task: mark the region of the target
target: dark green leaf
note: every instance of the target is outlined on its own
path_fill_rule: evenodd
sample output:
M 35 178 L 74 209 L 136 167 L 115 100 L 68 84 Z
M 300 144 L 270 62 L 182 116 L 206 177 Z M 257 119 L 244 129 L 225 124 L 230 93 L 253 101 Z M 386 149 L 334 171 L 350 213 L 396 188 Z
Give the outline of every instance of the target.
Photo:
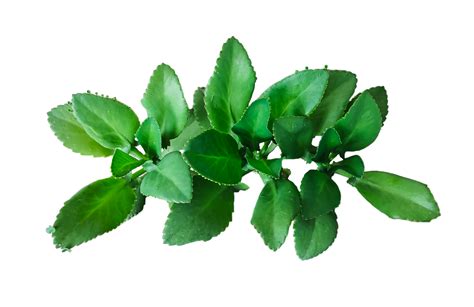
M 141 125 L 137 131 L 136 135 L 138 142 L 143 148 L 148 155 L 153 159 L 159 157 L 161 150 L 161 132 L 160 128 L 158 124 L 154 118 L 147 118 Z
M 280 148 L 283 156 L 289 159 L 293 159 L 302 157 L 308 149 L 311 144 L 312 138 L 312 133 L 311 122 L 307 117 L 299 116 L 288 116 L 276 119 L 273 126 L 275 140 Z
M 193 97 L 194 105 L 194 115 L 196 119 L 200 126 L 207 130 L 207 129 L 211 128 L 207 112 L 205 108 L 205 102 L 204 98 L 205 92 L 205 88 L 203 87 L 199 87 L 195 92 Z
M 234 207 L 234 192 L 232 186 L 222 186 L 207 180 L 199 176 L 193 176 L 194 193 L 192 201 L 188 204 L 173 204 L 167 220 L 165 226 L 163 234 L 164 243 L 171 245 L 181 245 L 197 241 L 207 241 L 224 231 L 227 227 L 232 219 L 232 215 Z
M 349 176 L 362 177 L 364 173 L 364 165 L 363 161 L 360 157 L 360 156 L 355 155 L 357 156 L 352 156 L 344 159 L 332 165 L 331 168 L 332 171 L 340 174 L 345 176 Z
M 242 177 L 242 162 L 236 141 L 229 135 L 221 133 L 215 130 L 208 130 L 189 141 L 184 152 L 184 157 L 190 166 L 199 174 L 208 179 L 219 183 L 233 185 L 239 183 Z
M 241 43 L 232 36 L 223 46 L 215 68 L 214 73 L 209 82 L 205 92 L 205 103 L 211 125 L 218 131 L 227 133 L 235 123 L 239 121 L 245 110 L 251 98 L 253 92 L 256 79 L 256 75 L 246 51 Z
M 379 108 L 380 114 L 381 112 L 382 122 L 382 126 L 384 121 L 385 121 L 388 114 L 388 98 L 386 90 L 383 86 L 377 86 L 379 87 L 374 87 L 367 90 L 364 92 L 368 92 L 373 97 Z M 360 93 L 353 98 L 347 108 L 351 107 L 354 102 L 360 95 Z
M 58 139 L 62 142 L 64 146 L 70 149 L 74 152 L 84 155 L 90 155 L 96 157 L 103 157 L 111 155 L 113 152 L 112 150 L 104 147 L 98 143 L 88 135 L 84 129 L 74 116 L 71 104 L 64 104 L 57 107 L 48 112 L 48 121 L 52 130 Z
M 322 137 L 317 148 L 316 154 L 314 160 L 318 162 L 329 162 L 329 155 L 335 151 L 342 143 L 341 139 L 336 129 L 332 128 L 328 128 L 325 132 Z
M 140 193 L 139 188 L 140 186 L 140 182 L 138 181 L 133 184 L 135 185 L 134 190 L 136 198 L 134 205 L 132 210 L 127 218 L 127 220 L 132 218 L 137 215 L 143 210 L 146 200 L 146 196 Z
M 282 166 L 282 159 L 278 158 L 279 159 L 256 159 L 251 152 L 247 151 L 246 155 L 246 159 L 250 166 L 259 172 L 270 176 L 274 178 L 279 178 Z
M 271 140 L 273 136 L 271 132 L 268 128 L 268 124 L 270 116 L 270 110 L 268 101 L 265 99 L 259 99 L 251 104 L 237 124 L 233 126 L 232 131 L 236 133 L 243 144 L 254 150 L 258 148 L 258 144 L 265 141 Z
M 268 247 L 273 250 L 277 250 L 284 242 L 287 236 L 290 225 L 293 220 L 300 210 L 300 198 L 299 193 L 295 185 L 290 181 L 286 179 L 281 179 L 277 180 L 272 180 L 267 182 L 260 194 L 252 216 L 251 222 L 259 233 Z
M 121 177 L 126 175 L 134 169 L 141 165 L 146 161 L 142 160 L 138 160 L 126 153 L 120 149 L 117 149 L 114 154 L 112 159 L 111 170 L 112 174 L 116 177 Z
M 304 176 L 301 183 L 302 215 L 304 219 L 312 219 L 316 217 L 332 211 L 339 206 L 341 197 L 339 189 L 336 183 L 326 174 L 322 172 L 314 170 L 309 170 Z
M 353 178 L 349 182 L 355 186 L 361 195 L 376 208 L 391 218 L 422 222 L 426 222 L 431 220 L 440 216 L 440 210 L 432 194 L 427 185 L 417 181 L 389 173 L 377 171 L 364 172 L 363 177 L 359 179 Z

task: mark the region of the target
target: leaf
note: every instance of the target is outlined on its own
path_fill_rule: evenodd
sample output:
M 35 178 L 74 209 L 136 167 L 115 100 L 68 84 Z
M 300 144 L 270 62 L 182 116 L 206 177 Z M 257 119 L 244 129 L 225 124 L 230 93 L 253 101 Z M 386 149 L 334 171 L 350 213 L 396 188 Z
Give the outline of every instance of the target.
M 73 95 L 72 103 L 75 117 L 81 124 L 88 135 L 101 145 L 107 148 L 114 149 L 118 148 L 127 150 L 134 141 L 135 135 L 140 123 L 135 113 L 126 105 L 114 99 L 90 94 L 77 94 Z
M 311 144 L 312 138 L 311 122 L 308 118 L 301 116 L 289 116 L 285 117 L 282 117 L 275 120 L 273 130 L 275 139 L 281 150 L 283 156 L 288 159 L 293 159 L 302 157 L 305 153 Z
M 349 181 L 359 192 L 364 198 L 376 208 L 391 218 L 398 219 L 421 222 L 427 222 L 440 216 L 440 210 L 432 194 L 427 185 L 417 181 L 386 172 L 374 171 L 364 173 L 363 177 L 359 179 L 353 178 Z
M 53 236 L 56 247 L 66 250 L 90 240 L 117 227 L 126 220 L 133 208 L 135 201 L 135 192 L 125 179 L 111 178 L 107 178 L 94 182 L 77 192 L 72 198 L 65 202 L 64 206 L 60 211 L 54 224 L 54 229 Z
M 167 145 L 169 141 L 179 135 L 186 125 L 189 111 L 186 101 L 183 94 L 180 82 L 174 70 L 169 66 L 165 64 L 161 64 L 156 69 L 151 77 L 147 88 L 142 100 L 142 104 L 147 111 L 149 117 L 155 118 L 161 128 L 162 142 Z
M 128 220 L 139 214 L 143 209 L 146 201 L 146 196 L 144 196 L 139 190 L 140 184 L 139 180 L 138 182 L 134 183 L 135 200 L 132 211 L 130 213 L 127 218 L 127 220 Z
M 206 129 L 201 126 L 192 112 L 191 111 L 188 120 L 188 122 L 185 128 L 178 137 L 171 140 L 169 147 L 165 151 L 165 153 L 169 152 L 183 150 L 188 141 L 197 136 L 206 130 Z
M 357 155 L 356 155 L 343 159 L 343 160 L 336 163 L 332 164 L 331 169 L 331 171 L 344 175 L 349 176 L 362 177 L 364 173 L 364 164 L 362 159 Z
M 218 185 L 199 176 L 193 176 L 194 193 L 192 201 L 187 204 L 172 204 L 171 211 L 168 216 L 163 233 L 163 237 L 164 243 L 171 245 L 182 245 L 197 241 L 207 241 L 216 236 L 225 230 L 232 219 L 232 215 L 234 208 L 234 196 L 233 187 Z
M 325 132 L 321 138 L 313 161 L 320 162 L 329 162 L 329 158 L 330 154 L 334 152 L 342 143 L 341 139 L 336 129 L 332 128 L 328 128 Z
M 271 123 L 275 119 L 280 117 L 297 115 L 298 116 L 308 115 L 312 113 L 321 100 L 328 83 L 329 73 L 325 70 L 303 70 L 289 76 L 276 83 L 266 90 L 260 97 L 269 99 L 271 112 Z
M 62 142 L 64 146 L 70 149 L 74 152 L 84 155 L 90 155 L 96 157 L 103 157 L 111 155 L 113 151 L 102 146 L 89 136 L 81 125 L 74 116 L 71 105 L 69 104 L 66 104 L 60 105 L 48 112 L 48 121 L 52 130 L 58 139 Z
M 335 127 L 342 140 L 341 151 L 355 151 L 360 150 L 370 145 L 377 137 L 380 131 L 382 122 L 380 112 L 377 105 L 372 97 L 368 92 L 363 92 L 348 111 L 345 116 L 336 123 Z
M 205 102 L 204 98 L 205 92 L 205 88 L 203 87 L 199 87 L 194 93 L 193 99 L 194 105 L 194 115 L 197 121 L 201 127 L 207 130 L 207 129 L 211 128 L 207 112 L 205 108 Z
M 247 151 L 246 155 L 246 159 L 250 166 L 254 169 L 261 173 L 268 175 L 274 178 L 279 178 L 282 166 L 282 159 L 278 158 L 279 159 L 256 159 L 250 151 Z
M 245 110 L 251 98 L 253 92 L 256 79 L 256 74 L 246 51 L 241 43 L 236 38 L 231 37 L 223 46 L 215 68 L 214 73 L 209 82 L 205 92 L 205 103 L 211 125 L 218 131 L 227 133 L 235 123 L 239 121 Z
M 138 160 L 121 150 L 117 148 L 112 159 L 111 170 L 112 174 L 116 177 L 121 177 L 126 175 L 134 169 L 141 165 L 146 161 L 142 160 Z
M 329 76 L 328 84 L 321 101 L 310 117 L 313 124 L 314 135 L 322 135 L 325 130 L 333 126 L 339 118 L 343 116 L 350 99 L 356 89 L 357 80 L 356 76 L 351 72 L 345 71 L 328 70 Z
M 188 166 L 183 159 L 180 152 L 171 152 L 162 159 L 154 170 L 146 174 L 142 181 L 140 189 L 141 193 L 147 196 L 151 196 L 171 202 L 181 203 L 190 202 L 192 197 L 192 183 L 191 174 Z
M 232 127 L 232 131 L 238 135 L 241 143 L 254 150 L 258 149 L 258 144 L 265 141 L 271 140 L 273 136 L 271 132 L 268 128 L 268 124 L 270 116 L 270 110 L 268 101 L 265 99 L 259 99 L 252 103 L 246 111 L 241 119 Z
M 242 177 L 242 160 L 239 153 L 238 146 L 235 140 L 229 135 L 221 133 L 215 130 L 208 130 L 189 141 L 184 152 L 184 158 L 193 169 L 198 173 L 209 180 L 224 184 L 233 185 L 239 183 Z
M 329 212 L 314 219 L 306 220 L 299 216 L 295 219 L 294 228 L 295 249 L 299 258 L 303 260 L 307 260 L 317 256 L 329 248 L 334 241 L 337 235 L 338 226 L 337 221 L 337 215 L 333 212 Z
M 379 108 L 380 114 L 381 112 L 382 122 L 382 126 L 388 114 L 388 98 L 386 90 L 383 86 L 377 86 L 364 91 L 369 93 L 374 99 Z M 351 107 L 354 102 L 360 95 L 361 94 L 358 94 L 352 99 L 347 108 L 348 109 Z
M 286 179 L 270 180 L 265 185 L 260 194 L 252 216 L 251 223 L 260 234 L 266 245 L 274 251 L 281 247 L 285 240 L 291 223 L 300 210 L 300 198 L 298 190 L 292 182 Z
M 301 183 L 301 187 L 302 215 L 304 219 L 312 219 L 332 211 L 340 205 L 341 195 L 337 185 L 328 175 L 322 172 L 314 170 L 309 170 L 304 176 Z
M 153 118 L 147 118 L 141 125 L 137 131 L 136 136 L 138 142 L 143 148 L 148 155 L 153 159 L 158 158 L 161 152 L 161 132 L 158 122 Z

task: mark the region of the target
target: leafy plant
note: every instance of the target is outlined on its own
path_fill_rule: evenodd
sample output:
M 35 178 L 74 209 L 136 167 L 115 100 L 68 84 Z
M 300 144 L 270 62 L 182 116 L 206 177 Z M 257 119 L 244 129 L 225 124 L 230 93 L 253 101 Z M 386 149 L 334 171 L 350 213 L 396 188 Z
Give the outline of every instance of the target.
M 154 71 L 142 100 L 149 117 L 141 123 L 132 109 L 115 99 L 88 92 L 73 95 L 71 101 L 52 109 L 48 114 L 50 126 L 59 140 L 73 152 L 96 157 L 112 156 L 111 177 L 93 182 L 71 197 L 60 211 L 54 224 L 48 228 L 58 249 L 68 250 L 113 229 L 142 211 L 147 195 L 170 202 L 170 212 L 164 228 L 163 241 L 171 245 L 181 245 L 197 241 L 207 241 L 224 231 L 231 221 L 234 208 L 234 193 L 249 188 L 241 181 L 245 175 L 255 170 L 261 177 L 264 185 L 256 204 L 251 222 L 269 248 L 275 251 L 282 246 L 293 223 L 296 254 L 302 259 L 310 259 L 325 251 L 336 238 L 338 226 L 335 211 L 340 204 L 341 196 L 338 186 L 332 178 L 335 174 L 347 177 L 349 182 L 374 207 L 391 218 L 422 222 L 429 221 L 441 215 L 438 206 L 427 186 L 419 182 L 386 172 L 364 170 L 364 164 L 360 156 L 347 154 L 367 147 L 377 138 L 388 113 L 387 95 L 384 87 L 374 87 L 354 96 L 357 80 L 352 72 L 325 69 L 307 69 L 294 73 L 271 86 L 250 104 L 256 80 L 256 74 L 246 51 L 240 42 L 232 37 L 223 46 L 213 74 L 205 88 L 199 87 L 194 94 L 194 107 L 189 111 L 178 77 L 170 66 L 162 64 Z M 283 167 L 284 159 L 304 159 L 310 166 L 298 188 L 290 179 L 290 170 Z M 278 147 L 282 154 L 277 159 L 268 157 Z M 311 144 L 319 139 L 318 147 Z

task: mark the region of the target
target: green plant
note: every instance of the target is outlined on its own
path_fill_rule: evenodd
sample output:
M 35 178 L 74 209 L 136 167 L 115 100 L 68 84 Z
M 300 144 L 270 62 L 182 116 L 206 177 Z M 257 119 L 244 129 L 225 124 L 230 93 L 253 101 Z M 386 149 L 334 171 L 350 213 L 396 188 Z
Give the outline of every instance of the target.
M 142 211 L 147 195 L 170 202 L 170 211 L 163 233 L 164 242 L 171 245 L 181 245 L 196 241 L 206 241 L 219 234 L 230 224 L 234 207 L 234 193 L 249 187 L 240 181 L 248 172 L 257 171 L 265 185 L 257 201 L 251 221 L 269 248 L 276 250 L 283 244 L 293 222 L 296 253 L 302 259 L 309 259 L 325 251 L 335 240 L 338 226 L 335 210 L 339 205 L 341 197 L 337 184 L 331 179 L 334 174 L 342 175 L 376 208 L 392 218 L 423 222 L 430 221 L 440 215 L 439 208 L 427 186 L 419 182 L 389 173 L 376 171 L 365 172 L 363 160 L 357 155 L 346 156 L 348 152 L 363 150 L 376 139 L 388 113 L 387 96 L 384 87 L 375 87 L 364 91 L 352 98 L 358 81 L 353 73 L 326 69 L 306 69 L 295 73 L 274 84 L 249 105 L 257 77 L 245 49 L 235 38 L 230 38 L 223 46 L 213 74 L 206 87 L 195 90 L 193 109 L 189 110 L 177 76 L 172 68 L 162 63 L 154 72 L 142 100 L 149 117 L 141 123 L 131 109 L 115 99 L 87 92 L 73 95 L 71 102 L 52 109 L 48 114 L 50 126 L 60 141 L 74 152 L 97 157 L 113 156 L 111 166 L 112 177 L 96 181 L 77 192 L 61 209 L 53 226 L 48 228 L 58 249 L 68 250 L 113 229 Z M 291 171 L 282 167 L 283 159 L 304 159 L 311 167 L 304 176 L 299 189 L 289 178 Z M 282 157 L 268 158 L 277 145 Z M 312 145 L 314 138 L 320 136 L 318 147 Z

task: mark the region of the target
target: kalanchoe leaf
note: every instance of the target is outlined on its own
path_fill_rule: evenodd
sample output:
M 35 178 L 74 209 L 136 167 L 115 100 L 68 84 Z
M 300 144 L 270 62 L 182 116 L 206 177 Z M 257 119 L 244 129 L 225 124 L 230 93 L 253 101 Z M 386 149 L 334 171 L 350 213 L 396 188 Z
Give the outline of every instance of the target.
M 72 106 L 68 103 L 63 105 L 59 105 L 48 112 L 48 121 L 52 130 L 58 139 L 62 142 L 64 146 L 70 149 L 74 152 L 84 155 L 88 155 L 96 157 L 103 157 L 111 155 L 113 152 L 111 149 L 103 147 L 88 135 L 80 123 L 78 122 L 73 113 Z
M 382 126 L 384 122 L 385 121 L 388 114 L 388 98 L 386 90 L 383 86 L 377 86 L 364 91 L 369 93 L 374 99 L 379 108 L 380 114 L 381 112 L 382 122 Z M 361 94 L 358 94 L 352 99 L 347 108 L 348 109 L 350 108 L 355 101 L 360 95 Z
M 314 219 L 306 220 L 299 216 L 295 219 L 294 226 L 294 235 L 296 252 L 299 258 L 303 260 L 307 260 L 317 256 L 329 248 L 334 241 L 337 235 L 338 226 L 337 221 L 337 215 L 333 212 L 329 212 Z
M 278 158 L 279 159 L 256 159 L 250 151 L 247 151 L 246 155 L 246 159 L 250 166 L 254 169 L 260 173 L 270 176 L 274 178 L 279 178 L 282 167 L 282 159 Z
M 202 128 L 207 129 L 211 128 L 207 112 L 205 108 L 205 96 L 204 98 L 205 92 L 205 88 L 203 87 L 199 87 L 194 93 L 193 99 L 194 105 L 194 115 L 196 120 Z
M 260 234 L 265 243 L 270 249 L 275 250 L 281 247 L 285 240 L 291 223 L 300 210 L 300 198 L 299 193 L 295 185 L 290 181 L 286 179 L 275 180 L 267 181 L 263 189 L 260 194 L 252 216 L 251 222 Z
M 161 128 L 162 140 L 163 144 L 168 145 L 169 141 L 179 135 L 186 125 L 189 111 L 182 90 L 179 80 L 174 70 L 169 66 L 165 64 L 161 64 L 156 69 L 151 77 L 147 88 L 142 100 L 142 104 L 147 111 L 149 117 L 155 118 Z
M 116 177 L 121 177 L 126 175 L 136 168 L 143 164 L 146 160 L 138 160 L 126 153 L 120 149 L 117 149 L 114 154 L 111 165 L 111 170 L 112 174 Z
M 143 148 L 148 155 L 153 159 L 159 157 L 161 150 L 161 131 L 159 125 L 154 118 L 148 118 L 143 122 L 139 128 L 136 133 L 136 137 L 139 143 Z
M 301 116 L 288 116 L 286 117 L 282 117 L 275 120 L 273 128 L 275 140 L 280 148 L 283 156 L 289 159 L 293 159 L 302 157 L 311 145 L 312 137 L 311 122 L 307 117 Z
M 221 133 L 215 130 L 208 130 L 189 141 L 184 152 L 184 158 L 195 171 L 207 179 L 224 184 L 233 185 L 239 183 L 242 177 L 242 159 L 240 155 L 236 141 L 229 135 Z
M 206 88 L 205 95 L 205 103 L 211 125 L 217 130 L 225 133 L 229 132 L 233 125 L 239 121 L 245 110 L 251 98 L 253 92 L 256 79 L 256 74 L 246 51 L 241 43 L 236 38 L 231 37 L 223 46 L 213 74 Z
M 171 245 L 181 245 L 197 241 L 207 241 L 216 236 L 225 230 L 232 219 L 232 215 L 234 207 L 234 191 L 232 186 L 225 186 L 214 183 L 199 176 L 193 176 L 194 193 L 192 201 L 187 204 L 171 204 L 171 211 L 168 216 L 163 233 L 163 237 L 164 243 Z
M 182 203 L 190 202 L 192 197 L 192 183 L 191 174 L 188 166 L 183 159 L 180 152 L 171 152 L 164 157 L 157 165 L 156 169 L 146 174 L 142 181 L 140 189 L 141 193 L 147 196 L 151 196 L 171 202 Z
M 420 222 L 427 222 L 440 216 L 440 210 L 432 194 L 427 185 L 417 181 L 390 173 L 378 171 L 365 172 L 361 179 L 351 178 L 350 183 L 355 186 L 361 195 L 376 208 L 391 218 Z
M 362 159 L 357 155 L 356 155 L 344 159 L 331 165 L 331 172 L 335 172 L 347 177 L 355 176 L 356 177 L 362 177 L 364 173 L 364 164 Z
M 174 151 L 178 151 L 184 149 L 187 143 L 193 138 L 197 136 L 206 130 L 206 129 L 202 127 L 196 119 L 195 115 L 191 111 L 189 116 L 187 125 L 186 126 L 179 136 L 171 140 L 170 144 L 162 155 Z
M 135 194 L 135 200 L 132 211 L 128 214 L 127 220 L 132 218 L 140 213 L 144 208 L 146 201 L 146 196 L 143 195 L 139 190 L 140 185 L 140 181 L 136 181 L 135 184 L 134 190 Z
M 302 212 L 301 211 L 303 219 L 312 219 L 332 211 L 340 205 L 341 195 L 337 185 L 328 175 L 322 172 L 314 170 L 309 170 L 304 176 L 302 180 L 300 190 L 301 190 Z
M 135 133 L 139 126 L 139 121 L 137 116 L 129 107 L 114 99 L 86 93 L 87 94 L 77 94 L 73 95 L 72 103 L 75 116 L 82 126 L 88 135 L 98 143 L 107 148 L 114 149 L 119 148 L 127 150 L 134 141 Z
M 341 139 L 336 129 L 332 128 L 328 128 L 325 132 L 322 137 L 317 148 L 316 154 L 313 160 L 317 162 L 322 162 L 326 163 L 329 162 L 329 158 L 330 154 L 334 152 L 342 143 Z

